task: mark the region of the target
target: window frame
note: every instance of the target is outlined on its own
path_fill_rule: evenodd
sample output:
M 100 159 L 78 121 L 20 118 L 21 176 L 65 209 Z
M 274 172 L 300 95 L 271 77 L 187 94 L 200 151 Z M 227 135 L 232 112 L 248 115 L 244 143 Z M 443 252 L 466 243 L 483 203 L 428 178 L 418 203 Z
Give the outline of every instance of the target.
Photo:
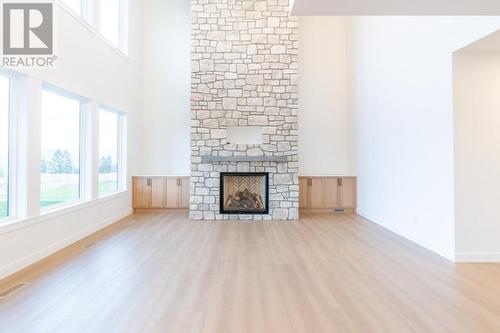
M 98 21 L 95 25 L 98 27 L 99 32 L 104 39 L 109 43 L 127 55 L 128 51 L 127 50 L 128 46 L 126 42 L 127 38 L 128 31 L 127 27 L 128 23 L 127 13 L 128 15 L 128 0 L 118 0 L 118 28 L 117 26 L 118 40 L 117 38 L 118 45 L 116 45 L 107 38 L 106 38 L 102 32 L 102 21 L 103 17 L 101 7 L 101 2 L 107 0 L 94 0 L 95 5 L 97 8 L 98 14 L 95 15 Z M 89 0 L 82 0 L 85 1 Z
M 117 185 L 117 189 L 113 192 L 102 195 L 99 192 L 99 174 L 100 176 L 99 168 L 97 168 L 97 199 L 101 199 L 127 191 L 127 184 L 126 180 L 127 174 L 126 165 L 127 129 L 127 115 L 125 112 L 117 110 L 116 108 L 110 107 L 101 103 L 98 106 L 98 127 L 100 133 L 100 112 L 109 112 L 117 115 Z M 100 158 L 100 144 L 101 140 L 99 132 L 97 161 L 99 162 Z
M 10 78 L 9 92 L 10 96 L 9 111 L 8 179 L 9 217 L 0 218 L 0 235 L 6 233 L 73 212 L 79 211 L 110 200 L 125 198 L 129 190 L 127 150 L 128 124 L 128 113 L 104 104 L 97 98 L 86 97 L 22 73 L 17 72 L 7 68 L 0 68 L 0 75 Z M 41 129 L 41 98 L 44 90 L 70 99 L 77 100 L 80 104 L 79 170 L 80 168 L 79 199 L 67 201 L 63 203 L 51 205 L 46 209 L 42 210 L 40 206 L 41 183 L 40 178 L 41 145 L 40 141 Z M 97 160 L 99 156 L 98 137 L 99 126 L 98 117 L 100 108 L 118 115 L 117 139 L 118 159 L 117 167 L 118 173 L 117 177 L 118 189 L 114 192 L 99 197 L 97 189 L 98 179 Z M 37 116 L 37 122 L 26 122 L 26 117 Z M 37 167 L 29 161 L 34 155 L 38 157 Z M 37 191 L 37 195 L 32 195 L 33 191 Z
M 20 137 L 19 121 L 20 117 L 22 95 L 24 91 L 22 81 L 23 75 L 12 70 L 4 68 L 0 68 L 0 75 L 9 79 L 9 100 L 8 123 L 8 158 L 7 164 L 8 172 L 7 178 L 8 186 L 7 190 L 8 210 L 8 215 L 0 219 L 0 226 L 4 225 L 9 222 L 16 220 L 23 214 L 20 210 L 19 195 L 19 178 L 22 171 L 18 170 L 21 162 L 19 159 L 20 157 L 19 153 Z
M 0 217 L 0 223 L 8 221 L 14 218 L 12 213 L 15 212 L 14 201 L 16 200 L 12 200 L 13 194 L 13 177 L 12 173 L 13 167 L 12 163 L 13 147 L 13 130 L 14 126 L 13 117 L 13 79 L 12 75 L 8 72 L 0 69 L 0 77 L 8 79 L 8 95 L 9 97 L 7 115 L 7 164 L 6 162 L 7 172 L 6 176 L 7 182 L 7 191 L 6 195 L 7 203 L 7 215 L 4 217 Z
M 122 56 L 126 59 L 128 59 L 128 28 L 129 20 L 128 16 L 129 6 L 129 0 L 119 0 L 119 10 L 118 45 L 114 44 L 103 35 L 101 29 L 101 1 L 107 1 L 105 0 L 81 0 L 81 5 L 80 14 L 76 12 L 63 0 L 56 0 L 56 3 L 81 22 L 85 26 L 118 52 Z
M 41 215 L 52 212 L 68 206 L 72 206 L 89 200 L 88 190 L 86 186 L 87 172 L 88 172 L 86 162 L 87 158 L 91 158 L 90 154 L 88 154 L 89 149 L 86 137 L 87 129 L 89 125 L 87 116 L 89 100 L 86 98 L 71 92 L 44 82 L 43 81 L 41 89 L 42 99 L 44 91 L 55 94 L 61 97 L 73 100 L 79 102 L 79 111 L 78 115 L 79 123 L 79 151 L 78 155 L 79 159 L 79 171 L 78 198 L 76 199 L 57 204 L 51 205 L 46 208 L 40 206 L 40 213 Z M 40 178 L 40 204 L 41 202 L 41 190 L 42 184 Z M 42 117 L 43 108 L 41 103 L 40 112 Z M 40 128 L 41 136 L 44 130 Z
M 81 17 L 82 19 L 87 20 L 88 16 L 86 9 L 88 5 L 89 0 L 79 0 L 80 2 L 80 13 L 76 12 L 65 0 L 59 0 L 63 5 L 66 8 L 70 10 L 72 14 L 76 15 L 77 17 Z

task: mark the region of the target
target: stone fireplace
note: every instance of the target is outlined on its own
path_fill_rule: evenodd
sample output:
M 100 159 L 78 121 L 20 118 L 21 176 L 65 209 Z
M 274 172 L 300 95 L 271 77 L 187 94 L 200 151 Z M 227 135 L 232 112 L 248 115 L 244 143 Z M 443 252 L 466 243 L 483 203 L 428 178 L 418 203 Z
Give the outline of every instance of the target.
M 297 90 L 298 50 L 298 19 L 289 16 L 288 0 L 192 0 L 192 53 L 191 136 L 191 180 L 190 215 L 192 219 L 250 219 L 254 220 L 297 219 L 299 200 L 298 175 L 298 133 L 297 118 L 298 96 Z M 222 183 L 225 173 L 258 173 L 267 175 L 267 188 L 262 199 L 262 181 L 255 181 L 253 189 L 234 186 L 229 194 L 226 182 Z M 256 206 L 252 209 L 240 210 L 241 206 Z
M 269 214 L 269 173 L 228 173 L 224 172 L 220 174 L 220 214 Z

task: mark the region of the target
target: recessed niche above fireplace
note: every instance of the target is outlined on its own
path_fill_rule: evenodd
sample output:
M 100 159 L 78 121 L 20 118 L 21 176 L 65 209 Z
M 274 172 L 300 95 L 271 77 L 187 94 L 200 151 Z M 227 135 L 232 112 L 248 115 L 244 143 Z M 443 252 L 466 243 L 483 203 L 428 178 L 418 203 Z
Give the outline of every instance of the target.
M 269 173 L 220 173 L 220 214 L 269 214 Z
M 227 138 L 227 144 L 236 144 L 257 145 L 263 143 L 263 139 L 262 135 L 263 131 L 262 127 L 254 126 L 230 126 L 226 128 Z

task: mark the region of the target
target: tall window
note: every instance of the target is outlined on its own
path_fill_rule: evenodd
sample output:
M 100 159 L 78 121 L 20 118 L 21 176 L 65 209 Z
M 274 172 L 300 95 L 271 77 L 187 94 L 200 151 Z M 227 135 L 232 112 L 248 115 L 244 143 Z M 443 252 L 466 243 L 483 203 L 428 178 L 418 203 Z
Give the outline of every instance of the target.
M 120 190 L 119 183 L 120 165 L 119 161 L 120 157 L 120 115 L 112 111 L 101 109 L 99 113 L 99 196 L 101 197 L 116 192 Z
M 41 142 L 41 206 L 42 210 L 56 205 L 60 205 L 80 198 L 80 113 L 81 105 L 79 101 L 45 90 L 42 93 L 42 106 L 41 125 L 42 129 Z
M 122 0 L 106 0 L 104 1 L 100 1 L 100 26 L 102 35 L 107 39 L 114 45 L 120 48 L 122 47 L 121 43 L 122 27 Z
M 4 218 L 9 216 L 9 131 L 10 90 L 10 82 L 9 78 L 0 75 L 0 219 Z
M 76 13 L 80 16 L 82 15 L 82 0 L 63 0 L 64 3 L 69 7 Z M 107 0 L 103 0 L 105 1 Z

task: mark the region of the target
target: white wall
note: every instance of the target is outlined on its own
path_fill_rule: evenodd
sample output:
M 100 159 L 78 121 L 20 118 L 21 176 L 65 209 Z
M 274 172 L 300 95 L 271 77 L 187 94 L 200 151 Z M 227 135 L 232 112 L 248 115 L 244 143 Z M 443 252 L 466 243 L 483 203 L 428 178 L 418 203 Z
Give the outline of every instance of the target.
M 350 81 L 350 108 L 353 114 L 355 136 L 356 168 L 358 178 L 358 212 L 373 221 L 453 261 L 455 255 L 454 216 L 452 53 L 456 50 L 500 28 L 499 17 L 357 17 L 350 20 L 350 45 L 349 50 L 352 69 Z
M 188 175 L 190 171 L 190 145 L 189 136 L 191 67 L 190 60 L 190 3 L 182 0 L 168 1 L 152 0 L 145 3 L 144 53 L 144 111 L 142 127 L 142 141 L 140 174 L 179 174 Z M 300 19 L 299 36 L 300 47 L 299 62 L 300 69 L 299 92 L 299 161 L 300 173 L 304 175 L 339 175 L 352 174 L 352 158 L 346 112 L 346 60 L 345 19 L 330 17 L 305 17 Z
M 455 55 L 453 68 L 454 80 L 455 160 L 455 196 L 456 228 L 456 252 L 458 261 L 500 261 L 500 221 L 497 208 L 500 201 L 500 130 L 500 52 L 492 53 L 460 52 Z
M 346 19 L 342 17 L 330 17 L 301 17 L 299 29 L 299 170 L 301 175 L 349 175 L 353 174 L 352 165 L 352 149 L 350 137 L 351 133 L 347 115 L 346 74 Z
M 127 113 L 128 117 L 128 164 L 127 168 L 129 175 L 136 173 L 139 148 L 139 129 L 142 98 L 142 2 L 138 0 L 130 0 L 129 42 L 130 50 L 128 59 L 120 55 L 90 29 L 72 15 L 56 5 L 55 10 L 58 65 L 56 69 L 46 70 L 22 71 L 31 76 L 28 82 L 35 89 L 44 81 L 82 96 L 98 100 Z M 103 199 L 90 201 L 74 207 L 36 217 L 30 216 L 24 220 L 13 224 L 0 226 L 0 279 L 119 219 L 131 213 L 130 191 Z M 39 184 L 30 180 L 37 180 L 38 168 L 28 168 L 28 193 L 39 193 Z M 28 117 L 26 126 L 37 129 L 36 117 Z M 32 148 L 39 142 L 28 142 Z M 33 98 L 30 102 L 35 103 L 37 99 Z
M 191 32 L 190 1 L 178 0 L 149 0 L 144 3 L 145 20 L 144 28 L 144 109 L 142 129 L 140 174 L 157 174 L 190 175 L 190 110 L 191 66 L 190 56 Z

